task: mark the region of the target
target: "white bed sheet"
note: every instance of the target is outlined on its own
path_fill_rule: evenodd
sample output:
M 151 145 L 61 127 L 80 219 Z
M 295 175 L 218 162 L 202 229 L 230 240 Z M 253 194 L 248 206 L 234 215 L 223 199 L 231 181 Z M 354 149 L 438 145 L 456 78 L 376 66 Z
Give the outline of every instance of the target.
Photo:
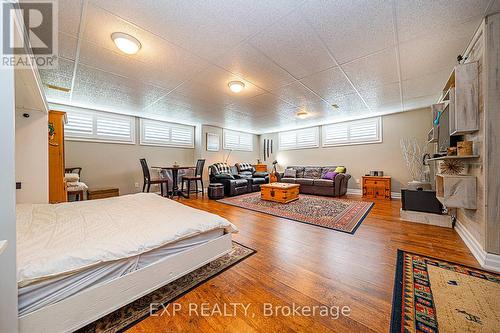
M 105 262 L 71 274 L 52 278 L 37 282 L 18 289 L 19 301 L 19 316 L 26 315 L 43 307 L 56 303 L 88 288 L 94 287 L 111 280 L 148 266 L 158 261 L 207 242 L 217 238 L 224 234 L 224 229 L 216 229 L 185 239 L 165 245 L 159 248 L 131 257 L 109 262 Z
M 173 200 L 164 198 L 152 193 L 140 193 L 105 199 L 56 204 L 17 205 L 17 246 L 18 286 L 22 287 L 45 280 L 63 276 L 104 263 L 137 256 L 160 247 L 216 229 L 223 229 L 225 233 L 237 232 L 237 228 L 227 220 L 217 215 L 189 207 Z

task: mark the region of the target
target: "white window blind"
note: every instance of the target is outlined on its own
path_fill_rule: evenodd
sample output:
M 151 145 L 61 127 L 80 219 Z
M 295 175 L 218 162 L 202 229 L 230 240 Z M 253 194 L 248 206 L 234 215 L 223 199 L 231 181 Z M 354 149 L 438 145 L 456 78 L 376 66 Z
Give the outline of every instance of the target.
M 73 109 L 67 112 L 67 118 L 68 122 L 65 126 L 65 138 L 72 140 L 107 142 L 128 143 L 130 144 L 135 143 L 135 118 L 131 116 L 121 115 L 84 109 L 80 110 Z
M 319 147 L 319 127 L 311 127 L 308 128 L 297 130 L 288 131 L 279 133 L 279 149 L 282 150 L 300 149 L 309 148 L 315 148 Z
M 223 145 L 224 149 L 230 150 L 247 151 L 253 151 L 253 136 L 252 134 L 234 131 L 223 129 Z
M 194 127 L 192 126 L 146 119 L 141 119 L 141 136 L 140 145 L 153 145 L 186 148 L 194 148 Z
M 357 144 L 373 143 L 382 142 L 382 135 L 381 120 L 380 116 L 375 118 L 372 118 L 326 125 L 323 126 L 322 143 L 323 147 Z

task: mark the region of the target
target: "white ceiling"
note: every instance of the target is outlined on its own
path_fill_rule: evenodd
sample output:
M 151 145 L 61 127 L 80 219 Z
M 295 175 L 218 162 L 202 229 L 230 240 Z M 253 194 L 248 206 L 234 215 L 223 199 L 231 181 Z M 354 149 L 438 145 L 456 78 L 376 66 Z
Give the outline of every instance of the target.
M 274 0 L 168 0 L 59 0 L 59 70 L 40 70 L 44 83 L 72 89 L 69 94 L 45 87 L 48 101 L 52 102 L 145 116 L 192 124 L 207 124 L 260 133 L 425 107 L 435 102 L 455 62 L 458 54 L 462 53 L 485 15 L 499 6 L 500 0 L 338 0 L 334 1 Z M 110 36 L 117 31 L 128 33 L 141 40 L 142 48 L 136 55 L 128 56 L 117 50 Z M 243 80 L 247 88 L 238 94 L 231 93 L 226 84 L 231 80 Z M 301 107 L 310 113 L 309 118 L 301 120 L 293 116 Z M 335 110 L 330 104 L 337 104 L 340 108 Z

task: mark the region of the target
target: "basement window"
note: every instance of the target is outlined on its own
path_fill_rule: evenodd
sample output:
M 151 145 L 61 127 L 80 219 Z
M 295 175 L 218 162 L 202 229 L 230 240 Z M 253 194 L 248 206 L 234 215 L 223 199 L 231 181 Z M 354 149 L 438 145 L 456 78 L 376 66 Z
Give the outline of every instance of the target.
M 338 123 L 322 126 L 322 146 L 327 147 L 347 145 L 378 143 L 382 142 L 382 130 L 381 117 L 380 117 Z

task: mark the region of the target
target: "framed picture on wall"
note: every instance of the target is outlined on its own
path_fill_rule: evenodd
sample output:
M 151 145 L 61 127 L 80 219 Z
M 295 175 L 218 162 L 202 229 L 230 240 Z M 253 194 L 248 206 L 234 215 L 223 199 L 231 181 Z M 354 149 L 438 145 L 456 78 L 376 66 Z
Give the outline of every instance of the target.
M 206 150 L 209 151 L 219 151 L 220 149 L 220 138 L 218 134 L 212 133 L 206 133 Z

